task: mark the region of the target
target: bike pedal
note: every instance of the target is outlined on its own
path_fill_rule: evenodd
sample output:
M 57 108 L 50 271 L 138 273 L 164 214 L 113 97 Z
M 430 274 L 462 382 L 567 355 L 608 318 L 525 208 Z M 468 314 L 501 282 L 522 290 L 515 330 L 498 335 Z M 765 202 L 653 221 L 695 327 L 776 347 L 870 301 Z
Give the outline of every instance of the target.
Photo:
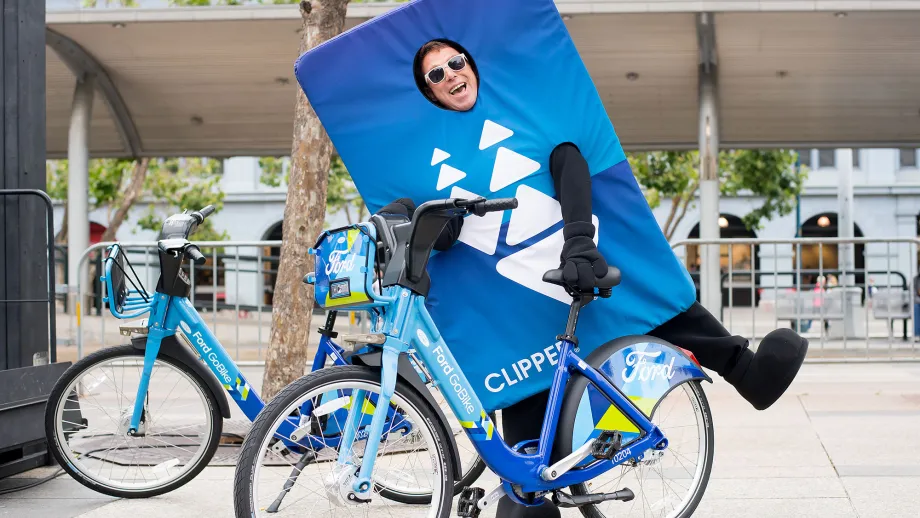
M 466 487 L 461 491 L 457 509 L 457 516 L 465 518 L 477 518 L 481 511 L 478 506 L 478 501 L 485 496 L 485 490 L 477 487 Z
M 598 459 L 611 460 L 622 447 L 622 434 L 618 431 L 608 431 L 602 431 L 593 444 L 591 455 Z

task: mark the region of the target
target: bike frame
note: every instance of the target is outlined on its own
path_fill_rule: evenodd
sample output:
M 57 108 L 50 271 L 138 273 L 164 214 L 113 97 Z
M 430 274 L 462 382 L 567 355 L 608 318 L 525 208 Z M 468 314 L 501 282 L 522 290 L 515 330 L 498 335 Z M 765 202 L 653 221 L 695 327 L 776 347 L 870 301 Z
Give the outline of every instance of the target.
M 425 306 L 425 298 L 400 285 L 385 289 L 395 302 L 389 304 L 382 317 L 374 320 L 375 331 L 385 333 L 380 399 L 388 404 L 378 404 L 368 433 L 370 437 L 381 437 L 386 411 L 394 390 L 399 355 L 412 349 L 425 365 L 476 449 L 489 467 L 502 479 L 508 494 L 512 493 L 510 485 L 519 486 L 521 492 L 538 492 L 561 488 L 587 481 L 630 459 L 640 459 L 649 448 L 663 449 L 667 444 L 662 432 L 608 379 L 577 356 L 574 351 L 575 344 L 567 339 L 556 343 L 559 353 L 536 454 L 520 453 L 506 444 L 495 430 L 478 397 L 444 341 Z M 639 437 L 618 452 L 613 460 L 599 460 L 583 468 L 572 470 L 551 481 L 542 479 L 543 470 L 549 467 L 565 387 L 572 373 L 581 374 L 616 406 L 640 431 Z M 368 440 L 359 472 L 352 489 L 361 494 L 369 491 L 378 442 Z M 351 447 L 361 412 L 350 411 L 338 460 L 340 464 L 352 463 Z
M 171 296 L 156 292 L 149 304 L 150 314 L 144 360 L 144 364 L 129 429 L 138 431 L 153 367 L 163 340 L 175 335 L 179 329 L 214 376 L 219 380 L 226 391 L 250 421 L 254 421 L 265 405 L 254 388 L 252 388 L 226 350 L 208 327 L 188 298 Z M 312 367 L 314 371 L 323 368 L 331 358 L 333 365 L 349 365 L 344 356 L 345 350 L 337 345 L 328 336 L 322 335 Z M 301 445 L 314 448 L 338 446 L 336 438 L 320 438 L 309 436 L 299 441 Z M 296 423 L 290 422 L 283 431 L 288 435 L 296 429 Z M 304 409 L 303 415 L 309 415 L 311 409 Z

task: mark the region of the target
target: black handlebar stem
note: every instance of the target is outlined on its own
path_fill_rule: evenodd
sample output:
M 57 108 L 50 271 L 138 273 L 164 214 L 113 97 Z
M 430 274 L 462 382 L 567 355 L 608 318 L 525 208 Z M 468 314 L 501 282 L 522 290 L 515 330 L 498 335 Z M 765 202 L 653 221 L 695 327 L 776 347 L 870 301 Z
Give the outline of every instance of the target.
M 513 198 L 507 199 L 489 200 L 480 197 L 472 200 L 462 199 L 444 199 L 425 202 L 415 210 L 411 222 L 399 224 L 392 227 L 397 243 L 393 256 L 387 266 L 382 282 L 383 286 L 402 285 L 423 296 L 427 296 L 430 286 L 430 279 L 427 272 L 427 265 L 434 245 L 446 224 L 454 217 L 470 214 L 483 215 L 487 212 L 506 210 L 517 206 L 517 200 Z

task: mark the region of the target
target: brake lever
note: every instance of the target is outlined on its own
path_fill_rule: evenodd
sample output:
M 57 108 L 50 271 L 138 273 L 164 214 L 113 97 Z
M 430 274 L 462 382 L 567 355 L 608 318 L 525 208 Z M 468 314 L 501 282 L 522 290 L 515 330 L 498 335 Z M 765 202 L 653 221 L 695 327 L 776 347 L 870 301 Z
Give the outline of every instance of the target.
M 475 205 L 482 202 L 487 200 L 483 197 L 478 197 L 471 200 L 463 200 L 459 199 L 455 202 L 457 207 L 463 208 L 467 208 Z

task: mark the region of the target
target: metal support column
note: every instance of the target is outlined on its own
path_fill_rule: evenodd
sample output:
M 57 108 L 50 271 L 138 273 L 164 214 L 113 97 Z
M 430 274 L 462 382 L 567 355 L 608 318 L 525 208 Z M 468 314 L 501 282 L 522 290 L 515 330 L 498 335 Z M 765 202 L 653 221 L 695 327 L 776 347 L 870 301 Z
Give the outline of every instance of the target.
M 699 75 L 699 144 L 700 166 L 700 239 L 711 240 L 720 238 L 719 215 L 719 178 L 718 165 L 719 143 L 718 104 L 718 81 L 714 26 L 712 13 L 700 13 L 697 18 L 700 56 Z M 701 285 L 701 302 L 714 316 L 721 317 L 722 305 L 720 259 L 720 247 L 716 245 L 703 245 L 701 249 L 700 279 Z
M 847 291 L 844 301 L 846 318 L 838 323 L 839 330 L 831 329 L 831 336 L 843 335 L 849 338 L 856 338 L 865 334 L 865 317 L 857 314 L 865 310 L 861 307 L 860 290 L 855 283 L 855 246 L 851 243 L 840 243 L 838 247 L 838 267 L 841 271 L 838 284 Z M 837 159 L 838 183 L 838 237 L 851 239 L 855 237 L 854 232 L 853 207 L 853 149 L 843 149 L 838 152 Z
M 80 276 L 79 266 L 81 255 L 89 245 L 88 199 L 89 195 L 88 176 L 89 140 L 95 84 L 95 76 L 87 74 L 78 78 L 74 94 L 68 140 L 68 229 L 67 233 L 68 251 L 68 276 L 70 287 L 75 287 Z M 76 296 L 73 288 L 68 288 L 71 295 Z M 80 311 L 80 305 L 75 305 L 76 311 Z
M 853 200 L 852 163 L 853 149 L 843 149 L 838 152 L 837 170 L 838 174 L 838 237 L 854 239 Z M 839 279 L 841 284 L 852 286 L 854 282 L 853 274 L 855 266 L 855 252 L 853 244 L 840 244 L 838 250 L 839 268 L 847 273 L 845 282 L 844 278 Z

